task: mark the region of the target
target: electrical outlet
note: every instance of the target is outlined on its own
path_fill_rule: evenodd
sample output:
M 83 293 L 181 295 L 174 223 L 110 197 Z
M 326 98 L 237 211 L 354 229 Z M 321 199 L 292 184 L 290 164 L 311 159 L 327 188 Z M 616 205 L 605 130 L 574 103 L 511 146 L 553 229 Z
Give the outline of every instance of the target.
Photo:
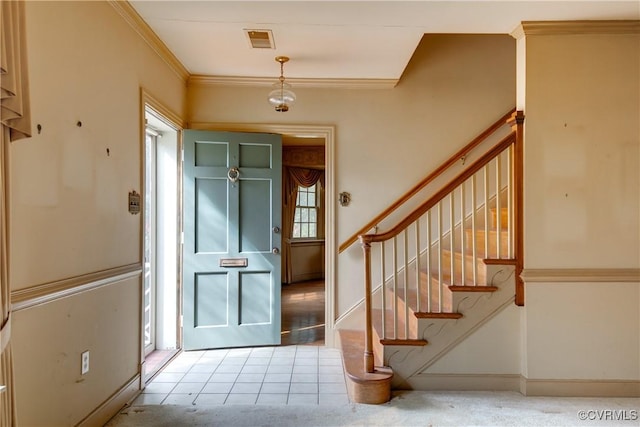
M 81 374 L 83 375 L 89 372 L 89 351 L 86 351 L 81 354 Z

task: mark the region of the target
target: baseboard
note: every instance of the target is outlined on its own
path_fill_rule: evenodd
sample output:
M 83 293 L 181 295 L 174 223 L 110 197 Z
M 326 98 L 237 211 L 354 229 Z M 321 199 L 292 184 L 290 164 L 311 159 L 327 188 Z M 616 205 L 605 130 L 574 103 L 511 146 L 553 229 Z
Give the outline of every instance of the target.
M 410 377 L 405 384 L 399 387 L 400 389 L 458 391 L 518 391 L 526 396 L 588 397 L 640 397 L 640 380 L 569 380 L 547 379 L 529 379 L 517 374 L 448 374 L 422 373 Z
M 521 382 L 520 381 L 521 376 L 517 374 L 446 374 L 422 373 L 410 377 L 402 388 L 417 390 L 475 391 L 520 391 Z
M 530 396 L 547 396 L 570 397 L 640 397 L 640 380 L 568 380 L 546 379 L 528 379 L 521 376 L 520 387 L 520 391 L 523 395 Z
M 114 416 L 127 404 L 135 398 L 139 394 L 140 390 L 141 378 L 139 372 L 131 379 L 124 386 L 77 424 L 80 427 L 85 427 L 102 426 Z

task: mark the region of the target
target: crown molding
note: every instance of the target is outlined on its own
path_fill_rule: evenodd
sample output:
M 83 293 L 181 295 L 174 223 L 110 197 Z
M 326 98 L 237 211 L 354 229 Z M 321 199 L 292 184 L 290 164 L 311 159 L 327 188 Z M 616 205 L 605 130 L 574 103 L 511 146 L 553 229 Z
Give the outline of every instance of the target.
M 640 20 L 579 20 L 575 21 L 524 21 L 515 29 L 510 33 L 514 38 L 518 39 L 524 36 L 537 35 L 574 35 L 597 34 L 640 34 Z
M 189 78 L 190 73 L 184 66 L 162 41 L 145 21 L 141 17 L 128 1 L 124 0 L 108 0 L 108 2 L 141 37 L 161 59 L 165 61 L 169 66 L 184 82 Z
M 295 88 L 330 88 L 353 89 L 393 89 L 398 83 L 399 79 L 360 79 L 338 78 L 286 78 L 286 82 L 291 84 Z M 277 82 L 277 77 L 245 77 L 223 76 L 191 75 L 188 80 L 188 85 L 205 85 L 228 86 L 266 86 L 270 87 Z

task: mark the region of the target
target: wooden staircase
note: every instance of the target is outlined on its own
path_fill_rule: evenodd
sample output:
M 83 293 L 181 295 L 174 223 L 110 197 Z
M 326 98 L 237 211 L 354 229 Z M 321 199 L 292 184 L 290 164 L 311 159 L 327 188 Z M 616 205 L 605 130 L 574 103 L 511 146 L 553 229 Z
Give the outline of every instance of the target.
M 503 189 L 499 171 L 492 198 L 486 185 L 486 165 L 505 152 L 515 141 L 515 128 L 510 140 L 504 139 L 499 145 L 458 176 L 454 182 L 423 204 L 398 225 L 386 233 L 359 236 L 365 253 L 365 309 L 368 327 L 363 330 L 339 330 L 339 340 L 343 353 L 349 391 L 352 400 L 361 403 L 383 403 L 390 399 L 392 388 L 411 389 L 419 386 L 416 377 L 503 309 L 514 302 L 519 264 L 515 255 L 514 228 L 514 208 L 512 201 L 511 179 Z M 471 209 L 462 201 L 460 206 L 454 208 L 454 195 L 460 193 L 460 200 L 467 200 L 465 190 L 474 179 L 471 188 L 475 188 L 475 175 L 485 167 L 484 202 L 472 202 Z M 380 257 L 379 285 L 372 290 L 372 248 L 375 244 L 374 254 Z M 441 217 L 441 202 L 450 197 L 448 229 L 443 229 Z M 421 237 L 420 221 L 427 224 L 427 238 Z M 436 213 L 438 226 L 436 236 L 430 234 Z M 495 171 L 502 169 L 498 159 Z M 453 212 L 461 212 L 456 220 Z M 391 259 L 386 252 L 392 252 Z

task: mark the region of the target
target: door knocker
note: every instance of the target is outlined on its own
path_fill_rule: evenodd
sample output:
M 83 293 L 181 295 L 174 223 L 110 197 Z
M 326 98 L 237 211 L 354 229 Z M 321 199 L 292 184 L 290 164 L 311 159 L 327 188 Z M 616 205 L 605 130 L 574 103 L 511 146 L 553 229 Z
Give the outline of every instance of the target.
M 240 172 L 238 168 L 236 167 L 231 167 L 228 172 L 228 176 L 229 180 L 233 183 L 235 183 L 238 181 L 240 174 Z

